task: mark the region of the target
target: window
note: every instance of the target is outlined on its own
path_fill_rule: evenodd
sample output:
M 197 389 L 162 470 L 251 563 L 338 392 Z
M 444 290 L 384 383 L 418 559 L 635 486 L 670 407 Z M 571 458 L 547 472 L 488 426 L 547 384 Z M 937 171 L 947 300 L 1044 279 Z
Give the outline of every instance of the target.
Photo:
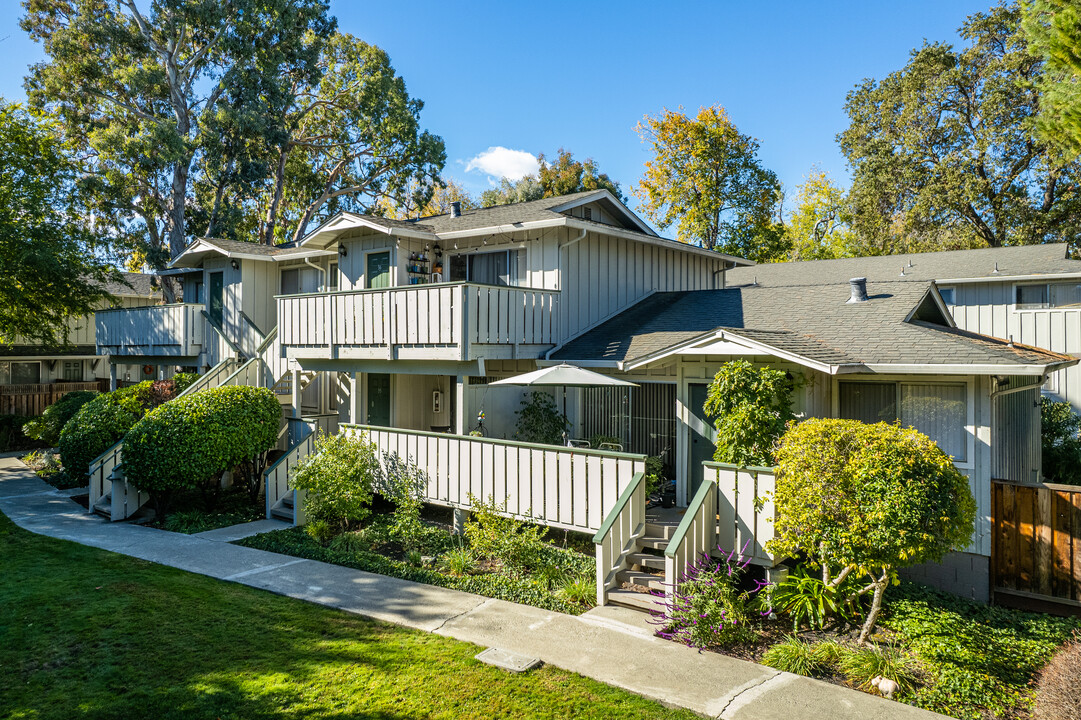
M 288 268 L 281 271 L 281 295 L 288 295 L 304 293 L 317 292 L 319 288 L 319 271 L 314 268 L 304 267 L 300 268 Z
M 41 367 L 39 362 L 2 362 L 0 365 L 0 384 L 10 384 L 14 385 L 25 384 L 39 384 L 41 381 Z
M 1069 307 L 1081 307 L 1081 283 L 1071 282 L 1025 285 L 1018 285 L 1015 289 L 1015 304 L 1018 309 L 1035 309 Z
M 955 288 L 939 288 L 939 291 L 944 303 L 949 306 L 955 306 Z
M 525 250 L 507 250 L 451 256 L 449 265 L 451 282 L 460 282 L 465 281 L 491 285 L 512 286 L 518 285 L 525 276 Z
M 64 361 L 62 368 L 62 380 L 69 382 L 82 382 L 83 378 L 83 361 Z
M 903 426 L 915 428 L 936 442 L 941 449 L 959 462 L 967 462 L 968 433 L 967 428 L 967 386 L 957 383 L 901 383 L 841 382 L 839 386 L 840 417 L 871 423 L 881 421 L 890 422 L 899 421 Z
M 337 262 L 330 263 L 327 279 L 327 290 L 332 292 L 339 290 L 339 266 Z

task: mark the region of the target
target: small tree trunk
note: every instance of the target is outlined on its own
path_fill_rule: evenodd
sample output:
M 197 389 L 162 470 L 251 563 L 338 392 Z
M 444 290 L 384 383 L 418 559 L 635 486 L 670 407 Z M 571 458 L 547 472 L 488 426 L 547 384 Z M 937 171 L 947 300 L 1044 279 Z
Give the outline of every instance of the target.
M 865 621 L 862 627 L 858 641 L 859 646 L 865 645 L 867 639 L 874 628 L 881 610 L 884 593 L 889 583 L 889 576 L 888 572 L 884 572 L 882 576 L 874 584 L 874 589 L 872 605 Z

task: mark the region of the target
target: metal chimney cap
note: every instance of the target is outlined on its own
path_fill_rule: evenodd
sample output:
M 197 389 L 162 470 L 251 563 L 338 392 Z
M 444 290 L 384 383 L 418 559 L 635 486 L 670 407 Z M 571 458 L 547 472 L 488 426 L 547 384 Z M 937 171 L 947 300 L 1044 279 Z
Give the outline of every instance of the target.
M 851 295 L 847 303 L 856 303 L 868 301 L 867 286 L 867 282 L 866 277 L 850 278 Z
M 451 206 L 450 217 L 456 218 L 461 216 L 461 201 L 452 201 Z

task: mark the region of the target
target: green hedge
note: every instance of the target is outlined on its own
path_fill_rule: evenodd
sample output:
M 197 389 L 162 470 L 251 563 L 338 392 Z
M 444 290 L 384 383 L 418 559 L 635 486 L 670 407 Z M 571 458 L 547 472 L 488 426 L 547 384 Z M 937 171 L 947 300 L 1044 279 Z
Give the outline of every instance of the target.
M 24 434 L 22 428 L 28 422 L 35 420 L 35 418 L 18 415 L 0 415 L 0 452 L 5 452 L 17 450 L 27 450 L 47 447 L 43 442 L 29 438 Z
M 141 383 L 99 395 L 82 406 L 64 426 L 59 437 L 59 447 L 62 464 L 69 474 L 86 476 L 92 461 L 123 437 L 126 432 L 139 420 L 151 405 L 151 381 Z
M 66 424 L 78 411 L 82 406 L 97 397 L 99 393 L 94 391 L 82 390 L 67 393 L 54 403 L 46 408 L 42 416 L 23 424 L 23 432 L 32 439 L 39 440 L 50 447 L 55 447 L 59 441 L 60 434 Z
M 272 392 L 265 388 L 230 386 L 210 389 L 174 400 L 150 412 L 130 429 L 125 437 L 122 451 L 125 476 L 135 487 L 150 493 L 157 509 L 163 512 L 170 498 L 176 491 L 200 488 L 209 482 L 216 482 L 222 473 L 267 451 L 276 444 L 281 418 L 281 406 Z

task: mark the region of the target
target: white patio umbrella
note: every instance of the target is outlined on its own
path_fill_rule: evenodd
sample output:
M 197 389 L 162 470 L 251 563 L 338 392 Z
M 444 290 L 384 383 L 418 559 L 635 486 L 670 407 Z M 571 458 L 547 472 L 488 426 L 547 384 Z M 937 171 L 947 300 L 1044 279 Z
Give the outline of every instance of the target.
M 543 386 L 563 386 L 563 414 L 566 418 L 566 387 L 639 387 L 636 383 L 630 382 L 575 366 L 564 363 L 492 382 L 488 385 Z

